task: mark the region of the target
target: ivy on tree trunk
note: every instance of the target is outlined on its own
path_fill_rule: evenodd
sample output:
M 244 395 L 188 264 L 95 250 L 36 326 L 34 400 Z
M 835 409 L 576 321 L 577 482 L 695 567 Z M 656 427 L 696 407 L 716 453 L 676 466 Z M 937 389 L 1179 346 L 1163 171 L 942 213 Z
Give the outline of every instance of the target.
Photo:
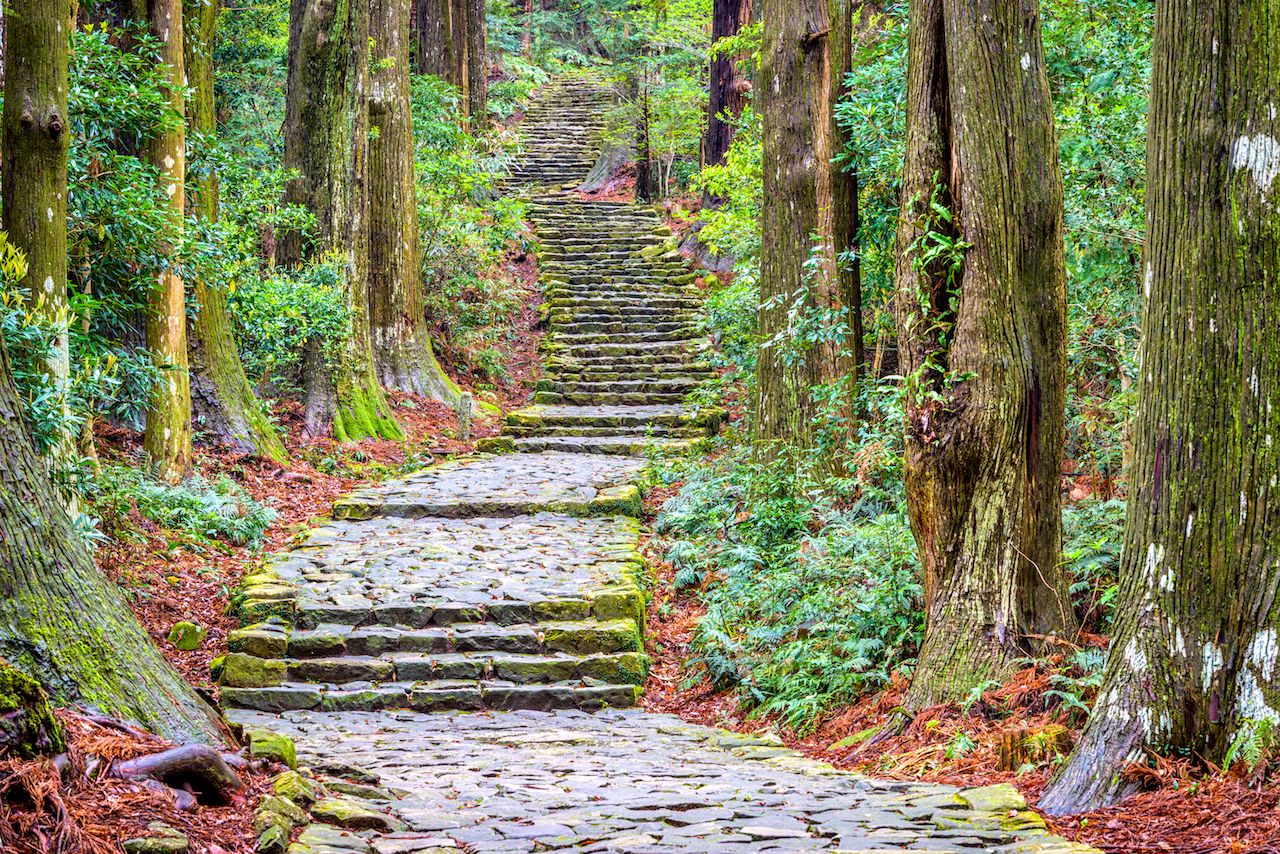
M 927 630 L 905 706 L 912 711 L 963 698 L 976 687 L 1005 675 L 1028 647 L 1027 636 L 1071 633 L 1076 626 L 1060 558 L 1060 483 L 1064 441 L 1066 306 L 1062 187 L 1036 0 L 911 0 L 909 24 L 907 144 L 898 239 L 896 316 L 902 373 L 907 377 L 905 475 L 909 514 L 924 569 Z
M 764 35 L 760 58 L 761 104 L 763 123 L 764 187 L 763 234 L 757 330 L 761 341 L 752 423 L 753 439 L 762 450 L 783 442 L 806 450 L 817 445 L 818 408 L 813 393 L 814 387 L 852 379 L 861 361 L 861 292 L 854 269 L 839 258 L 853 246 L 856 200 L 850 179 L 832 160 L 845 146 L 845 135 L 836 122 L 833 109 L 851 64 L 852 3 L 848 0 L 765 0 L 762 8 Z M 851 406 L 845 405 L 840 414 L 851 421 Z
M 1078 746 L 1042 796 L 1040 806 L 1052 814 L 1091 810 L 1125 795 L 1124 765 L 1143 759 L 1146 747 L 1188 752 L 1221 766 L 1232 744 L 1260 736 L 1256 729 L 1280 722 L 1280 491 L 1280 264 L 1279 123 L 1273 103 L 1280 84 L 1280 7 L 1274 2 L 1158 0 L 1155 9 L 1148 144 L 1146 297 L 1129 501 L 1114 635 L 1102 688 Z
M 396 390 L 417 393 L 451 405 L 459 399 L 462 391 L 447 377 L 434 355 L 425 320 L 414 163 L 414 147 L 408 75 L 408 17 L 410 0 L 369 0 L 371 31 L 375 62 L 370 76 L 369 99 L 370 125 L 377 130 L 369 142 L 370 230 L 370 315 L 378 372 L 383 385 Z
M 233 335 L 233 323 L 223 292 L 197 279 L 192 290 L 197 312 L 190 328 L 190 356 L 193 412 L 205 430 L 238 451 L 250 453 L 282 463 L 288 459 L 286 449 L 248 381 Z M 207 142 L 216 132 L 216 112 L 212 56 L 219 5 L 215 0 L 186 0 L 185 66 L 191 93 L 189 112 L 190 127 Z M 211 169 L 188 185 L 196 215 L 213 223 L 219 216 L 218 178 Z
M 303 205 L 317 217 L 316 245 L 304 249 L 294 235 L 281 248 L 287 263 L 298 263 L 306 251 L 341 258 L 350 320 L 348 334 L 325 351 L 318 346 L 310 346 L 305 361 L 309 433 L 329 431 L 342 442 L 372 437 L 401 438 L 402 434 L 379 383 L 373 353 L 369 316 L 369 223 L 368 160 L 369 112 L 366 91 L 369 84 L 369 0 L 291 0 L 288 88 L 286 103 L 284 167 L 300 174 L 285 187 L 285 202 Z

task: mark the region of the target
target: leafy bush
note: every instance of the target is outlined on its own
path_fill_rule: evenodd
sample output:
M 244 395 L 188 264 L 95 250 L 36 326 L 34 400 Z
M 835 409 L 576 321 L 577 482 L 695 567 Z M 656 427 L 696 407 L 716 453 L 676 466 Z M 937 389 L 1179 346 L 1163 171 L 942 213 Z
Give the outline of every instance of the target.
M 277 512 L 258 503 L 231 479 L 224 477 L 212 483 L 196 474 L 174 487 L 154 480 L 141 468 L 115 465 L 105 465 L 90 495 L 93 509 L 105 519 L 124 520 L 133 508 L 144 517 L 170 530 L 183 533 L 198 541 L 220 539 L 238 545 L 259 546 L 265 532 L 275 520 Z

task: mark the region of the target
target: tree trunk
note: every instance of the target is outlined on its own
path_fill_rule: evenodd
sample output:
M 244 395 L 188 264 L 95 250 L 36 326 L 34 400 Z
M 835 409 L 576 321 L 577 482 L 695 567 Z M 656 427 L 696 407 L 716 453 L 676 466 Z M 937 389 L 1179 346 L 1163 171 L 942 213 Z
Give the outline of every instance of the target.
M 407 21 L 410 0 L 369 0 L 374 63 L 369 90 L 370 125 L 377 129 L 369 144 L 370 230 L 370 315 L 378 372 L 384 386 L 453 404 L 462 392 L 445 374 L 434 356 L 425 320 L 414 163 L 414 145 L 409 91 Z
M 841 381 L 851 382 L 861 361 L 862 336 L 859 286 L 852 268 L 839 259 L 853 244 L 855 199 L 850 179 L 831 161 L 844 146 L 844 136 L 835 122 L 834 106 L 851 63 L 852 0 L 805 0 L 799 3 L 766 0 L 763 6 L 764 28 L 760 76 L 771 83 L 761 88 L 764 135 L 764 197 L 772 202 L 764 207 L 758 329 L 761 341 L 752 437 L 763 450 L 779 442 L 806 449 L 816 447 L 820 437 L 819 413 L 812 388 Z M 851 405 L 842 405 L 838 414 L 847 427 L 852 415 Z M 802 318 L 792 316 L 798 306 Z
M 284 463 L 288 458 L 283 443 L 254 393 L 244 370 L 234 338 L 232 321 L 223 292 L 197 279 L 192 292 L 198 309 L 190 330 L 190 352 L 193 413 L 205 431 L 236 450 Z M 210 142 L 217 130 L 212 56 L 219 5 L 215 0 L 188 0 L 185 55 L 186 72 L 191 90 L 189 125 Z M 189 190 L 196 215 L 211 222 L 218 220 L 218 180 L 212 169 L 190 184 Z
M 451 23 L 454 67 L 450 82 L 460 90 L 460 112 L 464 117 L 470 115 L 469 76 L 468 6 L 471 0 L 450 0 L 450 19 Z
M 487 84 L 488 72 L 486 4 L 485 0 L 464 0 L 466 7 L 466 64 L 468 115 L 472 120 L 472 130 L 477 130 L 487 125 Z
M 640 107 L 637 125 L 636 147 L 636 172 L 635 201 L 640 202 L 650 202 L 654 200 L 655 194 L 654 166 L 650 138 L 650 129 L 651 117 L 647 79 L 638 87 L 638 99 Z
M 432 74 L 457 86 L 453 38 L 452 7 L 450 0 L 416 0 L 418 19 L 418 69 L 420 73 Z
M 317 238 L 311 252 L 341 257 L 350 319 L 349 332 L 324 355 L 332 370 L 324 372 L 332 385 L 332 419 L 309 412 L 307 422 L 320 431 L 327 420 L 333 435 L 343 442 L 371 437 L 400 438 L 402 434 L 377 379 L 369 320 L 368 122 L 369 24 L 367 0 L 291 0 L 289 76 L 285 124 L 284 168 L 297 170 L 300 176 L 286 185 L 285 201 L 306 206 L 317 218 Z M 303 250 L 294 238 L 281 249 L 289 263 L 297 263 Z M 327 396 L 308 394 L 308 403 Z
M 704 143 L 704 159 L 707 166 L 722 166 L 732 143 L 735 129 L 731 119 L 740 116 L 745 106 L 747 88 L 745 80 L 739 75 L 735 57 L 726 53 L 717 53 L 711 61 L 710 69 L 708 125 Z M 750 22 L 753 0 L 715 0 L 713 9 L 712 36 L 713 45 L 723 39 L 735 36 L 741 28 Z M 703 198 L 707 206 L 718 207 L 724 200 L 707 194 Z
M 1113 802 L 1126 792 L 1120 772 L 1147 747 L 1162 747 L 1221 765 L 1231 744 L 1265 722 L 1280 722 L 1280 668 L 1276 668 L 1280 610 L 1280 438 L 1280 214 L 1274 181 L 1280 161 L 1280 124 L 1271 103 L 1280 84 L 1278 4 L 1158 0 L 1155 10 L 1148 147 L 1146 297 L 1129 502 L 1116 622 L 1104 684 L 1077 749 L 1043 795 L 1041 806 L 1052 814 L 1087 810 Z
M 39 680 L 59 704 L 82 703 L 113 717 L 126 719 L 175 742 L 221 743 L 224 735 L 213 711 L 165 660 L 114 587 L 95 567 L 48 478 L 32 444 L 6 354 L 0 349 L 0 523 L 0 658 Z M 11 69 L 17 65 L 18 46 L 11 42 Z
M 1062 188 L 1036 0 L 913 0 L 910 7 L 907 136 L 898 245 L 896 309 L 901 373 L 907 377 L 905 475 L 909 513 L 925 573 L 926 634 L 906 706 L 911 710 L 962 698 L 986 680 L 1001 677 L 1027 648 L 1026 635 L 1072 632 L 1075 624 L 1060 558 L 1060 474 L 1064 443 L 1066 307 Z
M 522 7 L 523 15 L 522 22 L 521 53 L 524 58 L 531 59 L 532 54 L 533 11 L 534 7 L 533 0 L 523 0 Z
M 54 385 L 63 396 L 64 409 L 71 376 L 68 340 L 67 241 L 66 237 L 68 153 L 68 85 L 69 37 L 74 27 L 74 0 L 32 0 L 5 5 L 5 38 L 11 59 L 4 83 L 3 142 L 3 213 L 9 242 L 25 254 L 29 270 L 22 283 L 32 305 L 59 332 L 47 368 Z M 49 454 L 55 467 L 73 462 L 76 456 L 75 437 L 69 429 Z
M 156 272 L 156 280 L 149 292 L 146 309 L 146 347 L 162 373 L 150 394 L 144 436 L 144 446 L 158 479 L 175 483 L 188 473 L 191 463 L 191 402 L 186 330 L 185 285 L 177 269 L 177 247 L 166 243 L 161 248 L 164 267 Z M 170 110 L 185 118 L 184 88 L 185 84 L 182 0 L 135 0 L 134 15 L 139 20 L 145 20 L 160 46 L 159 58 L 166 75 Z M 185 219 L 185 131 L 181 125 L 156 136 L 148 145 L 148 158 L 160 173 L 160 185 L 168 201 L 168 215 L 174 233 L 181 233 Z

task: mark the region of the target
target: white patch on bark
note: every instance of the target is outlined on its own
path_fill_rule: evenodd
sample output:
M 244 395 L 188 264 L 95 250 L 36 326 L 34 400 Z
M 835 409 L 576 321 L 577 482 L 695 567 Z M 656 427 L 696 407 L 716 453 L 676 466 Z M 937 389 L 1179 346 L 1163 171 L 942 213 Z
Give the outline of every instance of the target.
M 1223 668 L 1223 658 L 1221 650 L 1213 642 L 1204 642 L 1201 655 L 1202 661 L 1201 683 L 1202 689 L 1207 691 L 1211 686 L 1217 673 Z
M 1231 165 L 1234 170 L 1247 169 L 1255 185 L 1264 192 L 1268 192 L 1274 180 L 1280 173 L 1280 142 L 1266 133 L 1254 136 L 1243 135 L 1233 143 Z
M 168 197 L 172 198 L 176 193 L 177 189 L 176 184 L 170 182 L 165 188 L 165 192 Z
M 1209 323 L 1209 331 L 1212 333 L 1216 333 L 1217 329 L 1216 318 L 1210 318 Z
M 1159 581 L 1159 585 L 1162 590 L 1166 592 L 1172 592 L 1174 587 L 1175 574 L 1173 568 L 1169 565 L 1161 575 Z
M 1219 41 L 1215 37 L 1212 41 L 1211 48 L 1213 55 L 1217 55 L 1219 52 Z
M 1256 668 L 1264 681 L 1268 682 L 1272 680 L 1280 648 L 1276 629 L 1265 629 L 1255 636 L 1247 651 L 1247 662 Z
M 54 218 L 54 213 L 51 207 L 47 209 L 47 218 L 49 222 L 52 222 Z
M 1246 495 L 1244 491 L 1241 491 L 1240 496 L 1240 505 L 1239 522 L 1242 526 L 1247 518 L 1248 503 Z
M 1174 640 L 1172 650 L 1177 656 L 1185 657 L 1186 651 L 1185 639 L 1180 626 L 1175 627 Z
M 1259 391 L 1259 380 L 1256 366 L 1251 373 L 1249 380 L 1249 386 L 1254 395 L 1257 396 Z
M 1135 637 L 1129 640 L 1123 652 L 1125 660 L 1135 674 L 1140 674 L 1145 673 L 1148 667 L 1147 657 L 1139 645 L 1138 639 Z
M 1145 297 L 1149 298 L 1150 297 L 1153 280 L 1153 270 L 1152 265 L 1148 264 L 1145 271 L 1143 288 Z
M 1021 58 L 1020 62 L 1021 68 L 1025 71 L 1030 69 L 1031 63 L 1031 59 L 1029 53 L 1024 53 Z
M 1193 530 L 1193 526 L 1195 517 L 1195 513 L 1190 513 L 1187 518 L 1186 529 L 1186 537 L 1191 537 Z
M 45 289 L 46 293 L 52 294 L 54 290 L 54 281 L 52 276 L 47 276 L 43 284 Z
M 1164 553 L 1163 545 L 1158 545 L 1152 542 L 1148 548 L 1145 569 L 1146 582 L 1149 588 L 1154 581 L 1156 570 L 1163 561 Z
M 165 440 L 169 440 L 172 436 L 172 432 L 170 428 L 166 427 L 163 434 Z

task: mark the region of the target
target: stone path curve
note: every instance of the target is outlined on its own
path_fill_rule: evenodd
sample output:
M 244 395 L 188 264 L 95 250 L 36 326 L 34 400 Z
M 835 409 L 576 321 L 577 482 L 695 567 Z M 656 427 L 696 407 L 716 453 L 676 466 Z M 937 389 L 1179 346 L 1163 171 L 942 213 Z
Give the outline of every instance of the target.
M 1064 852 L 1088 850 L 1050 836 L 1010 786 L 964 791 L 939 786 L 875 781 L 803 758 L 771 737 L 737 735 L 634 709 L 648 667 L 643 645 L 645 569 L 639 553 L 640 460 L 622 453 L 647 435 L 677 443 L 709 428 L 674 400 L 634 399 L 615 389 L 603 400 L 547 400 L 513 418 L 507 442 L 529 453 L 477 456 L 443 464 L 393 483 L 356 492 L 337 503 L 332 521 L 307 533 L 293 550 L 272 556 L 246 581 L 238 604 L 244 628 L 232 634 L 219 674 L 228 720 L 243 728 L 255 751 L 306 768 L 318 783 L 285 773 L 257 814 L 263 852 L 284 852 L 292 828 L 303 827 L 289 854 L 444 854 L 448 852 L 605 852 L 960 851 Z M 554 94 L 599 84 L 571 78 L 550 88 Z M 618 352 L 618 367 L 648 351 L 638 343 Z

